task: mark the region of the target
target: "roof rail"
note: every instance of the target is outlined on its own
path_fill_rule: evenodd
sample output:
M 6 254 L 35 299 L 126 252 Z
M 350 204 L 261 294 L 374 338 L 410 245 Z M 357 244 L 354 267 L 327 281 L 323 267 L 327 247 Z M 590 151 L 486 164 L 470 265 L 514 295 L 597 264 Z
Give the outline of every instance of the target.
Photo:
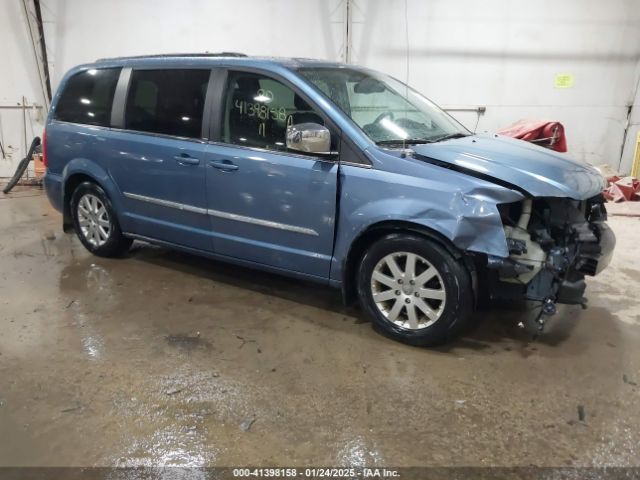
M 149 58 L 165 58 L 188 57 L 249 57 L 246 54 L 237 52 L 223 52 L 211 53 L 207 52 L 203 53 L 179 53 L 157 54 L 146 55 L 128 56 L 121 57 L 101 58 L 97 60 L 98 62 L 102 61 L 113 60 L 138 59 Z

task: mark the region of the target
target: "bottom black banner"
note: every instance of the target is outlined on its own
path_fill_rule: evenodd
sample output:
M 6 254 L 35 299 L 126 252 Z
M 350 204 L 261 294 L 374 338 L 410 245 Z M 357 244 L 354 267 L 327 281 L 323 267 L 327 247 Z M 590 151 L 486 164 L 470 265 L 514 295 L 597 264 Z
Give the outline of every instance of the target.
M 213 467 L 159 467 L 121 468 L 93 467 L 89 468 L 73 467 L 0 467 L 0 480 L 73 480 L 78 479 L 97 480 L 198 479 L 256 479 L 261 478 L 278 479 L 367 479 L 426 480 L 538 480 L 597 480 L 640 479 L 640 467 L 584 467 L 580 468 L 568 467 L 553 468 L 549 467 L 406 467 L 399 468 L 387 467 Z

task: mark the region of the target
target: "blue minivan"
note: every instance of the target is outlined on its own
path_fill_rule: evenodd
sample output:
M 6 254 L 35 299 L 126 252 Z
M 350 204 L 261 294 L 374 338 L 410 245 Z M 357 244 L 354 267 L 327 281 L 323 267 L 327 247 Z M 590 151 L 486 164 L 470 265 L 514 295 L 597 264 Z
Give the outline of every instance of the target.
M 121 256 L 136 239 L 322 283 L 341 288 L 346 303 L 358 299 L 375 327 L 391 337 L 414 345 L 435 345 L 446 341 L 468 324 L 472 310 L 484 298 L 537 301 L 541 308 L 536 321 L 541 326 L 557 303 L 586 304 L 584 275 L 595 275 L 608 264 L 616 241 L 606 223 L 602 177 L 594 168 L 538 146 L 501 136 L 473 134 L 426 98 L 391 76 L 356 66 L 305 59 L 252 58 L 239 54 L 182 54 L 106 59 L 74 68 L 65 75 L 52 102 L 43 140 L 46 192 L 53 206 L 63 214 L 63 230 L 74 230 L 86 249 L 99 256 Z

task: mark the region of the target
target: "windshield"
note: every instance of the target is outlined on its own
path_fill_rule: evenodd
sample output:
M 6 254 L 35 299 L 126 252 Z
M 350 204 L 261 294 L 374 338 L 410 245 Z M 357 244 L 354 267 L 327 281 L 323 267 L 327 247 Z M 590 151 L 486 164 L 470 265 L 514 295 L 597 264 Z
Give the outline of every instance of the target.
M 441 109 L 414 90 L 393 78 L 379 73 L 345 68 L 303 68 L 298 71 L 320 90 L 342 110 L 377 144 L 396 144 L 427 143 L 469 135 L 469 131 Z

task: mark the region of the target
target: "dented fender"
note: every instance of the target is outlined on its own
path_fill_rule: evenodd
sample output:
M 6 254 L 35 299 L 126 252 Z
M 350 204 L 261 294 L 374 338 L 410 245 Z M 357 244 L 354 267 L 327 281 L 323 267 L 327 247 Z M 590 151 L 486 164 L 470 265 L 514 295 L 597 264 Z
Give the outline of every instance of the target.
M 497 205 L 501 203 L 508 203 L 521 200 L 525 197 L 521 193 L 501 187 L 498 188 L 488 192 L 474 191 L 464 193 L 458 192 L 454 194 L 452 204 L 455 205 L 456 220 L 447 236 L 455 246 L 461 249 L 505 258 L 509 255 L 504 228 Z
M 460 250 L 504 257 L 508 257 L 508 249 L 503 226 L 497 204 L 515 202 L 525 198 L 521 192 L 488 181 L 445 169 L 410 158 L 396 158 L 389 154 L 377 168 L 368 169 L 347 165 L 340 166 L 340 188 L 338 221 L 331 275 L 332 281 L 341 281 L 345 260 L 353 243 L 368 230 L 386 222 L 400 221 L 429 229 L 443 237 Z

